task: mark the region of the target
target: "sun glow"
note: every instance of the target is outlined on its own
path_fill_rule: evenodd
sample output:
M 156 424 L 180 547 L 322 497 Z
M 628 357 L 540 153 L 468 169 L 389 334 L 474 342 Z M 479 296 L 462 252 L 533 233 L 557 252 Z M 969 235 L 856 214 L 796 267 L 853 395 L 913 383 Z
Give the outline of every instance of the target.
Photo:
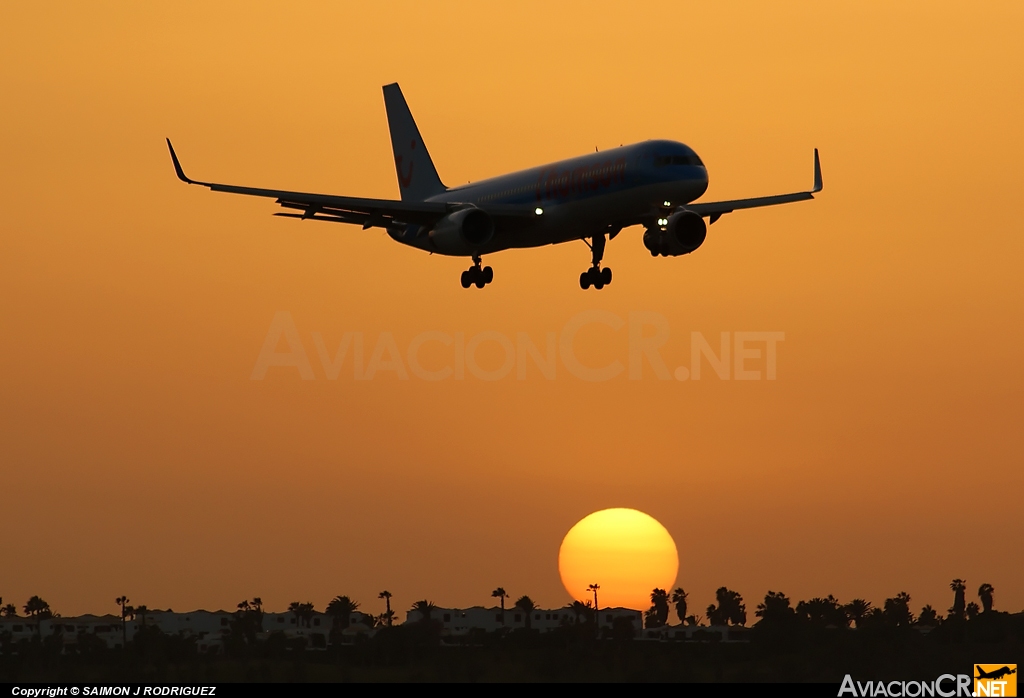
M 598 601 L 602 608 L 620 606 L 641 610 L 649 607 L 651 590 L 656 587 L 671 590 L 675 583 L 679 565 L 677 549 L 671 535 L 657 520 L 640 511 L 624 508 L 614 508 L 596 512 L 579 521 L 565 536 L 559 551 L 559 571 L 564 586 L 573 599 L 593 602 L 593 594 L 587 588 L 592 584 L 600 585 Z

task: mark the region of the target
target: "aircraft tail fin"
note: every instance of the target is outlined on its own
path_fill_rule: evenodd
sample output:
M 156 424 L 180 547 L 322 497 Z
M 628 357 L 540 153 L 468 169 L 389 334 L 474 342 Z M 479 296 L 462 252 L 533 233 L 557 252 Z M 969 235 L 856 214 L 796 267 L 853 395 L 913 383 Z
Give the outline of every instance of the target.
M 392 83 L 383 87 L 384 98 L 402 201 L 421 201 L 447 190 L 440 179 L 398 84 Z

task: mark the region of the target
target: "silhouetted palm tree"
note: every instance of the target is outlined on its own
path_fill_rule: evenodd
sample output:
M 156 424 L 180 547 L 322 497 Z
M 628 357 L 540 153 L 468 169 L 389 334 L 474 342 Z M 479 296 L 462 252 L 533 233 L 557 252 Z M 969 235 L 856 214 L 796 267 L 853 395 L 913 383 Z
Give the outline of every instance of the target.
M 926 605 L 922 609 L 916 622 L 918 626 L 929 627 L 934 627 L 938 625 L 941 620 L 937 613 L 930 605 Z
M 978 616 L 981 610 L 977 603 L 972 601 L 973 602 L 968 603 L 965 609 L 965 614 L 968 620 L 972 619 Z
M 432 613 L 436 608 L 435 604 L 425 599 L 414 603 L 411 610 L 420 613 L 420 622 L 430 622 Z
M 13 604 L 9 603 L 0 607 L 0 615 L 7 617 L 13 617 L 17 615 L 17 607 Z M 0 602 L 2 602 L 1 598 Z
M 234 621 L 232 625 L 232 632 L 244 638 L 246 643 L 251 645 L 255 643 L 257 635 L 262 629 L 262 603 L 260 597 L 255 597 L 252 601 L 244 600 L 237 604 L 237 610 L 234 615 Z
M 847 617 L 855 623 L 856 627 L 860 627 L 863 620 L 869 614 L 872 609 L 872 604 L 866 600 L 857 598 L 851 601 L 843 607 Z
M 978 594 L 985 612 L 991 611 L 993 607 L 993 598 L 994 588 L 991 584 L 985 583 L 979 587 Z
M 334 625 L 343 630 L 349 627 L 351 614 L 358 609 L 359 604 L 348 597 L 343 595 L 338 595 L 327 605 L 326 612 L 328 615 L 332 616 Z
M 514 606 L 522 612 L 525 616 L 526 629 L 531 629 L 532 625 L 532 616 L 536 605 L 529 596 L 524 595 L 515 602 Z
M 871 627 L 878 628 L 887 625 L 887 617 L 882 608 L 872 607 L 861 619 L 858 624 L 858 628 L 862 627 L 866 629 Z
M 672 592 L 671 600 L 674 605 L 677 616 L 681 624 L 685 622 L 687 607 L 687 594 L 680 586 Z
M 747 620 L 746 609 L 742 597 L 738 592 L 732 591 L 722 587 L 719 591 L 724 592 L 724 597 L 719 597 L 720 606 L 727 608 L 729 621 L 734 625 L 744 626 Z
M 664 626 L 668 622 L 669 608 L 669 596 L 667 590 L 656 588 L 652 590 L 650 597 L 652 605 L 645 615 L 646 626 L 650 628 L 655 628 Z
M 308 628 L 315 610 L 314 604 L 310 602 L 303 603 L 297 602 L 291 602 L 287 610 L 294 613 L 297 619 L 297 624 L 304 625 Z
M 594 606 L 595 614 L 599 611 L 598 596 L 598 591 L 600 588 L 599 584 L 594 583 L 588 586 L 588 590 L 593 592 L 594 598 Z
M 574 622 L 578 625 L 580 622 L 581 617 L 586 618 L 589 622 L 589 615 L 592 609 L 589 603 L 584 603 L 577 600 L 571 603 L 569 607 L 574 616 Z
M 503 587 L 499 587 L 492 591 L 491 597 L 500 599 L 501 613 L 501 623 L 503 627 L 505 624 L 505 599 L 507 594 Z
M 791 601 L 784 593 L 780 592 L 769 591 L 766 595 L 763 602 L 757 605 L 755 612 L 755 616 L 760 618 L 768 626 L 776 624 L 789 622 L 796 618 L 796 612 L 791 606 Z
M 963 618 L 966 610 L 965 599 L 966 581 L 962 579 L 953 579 L 949 587 L 954 591 L 954 600 L 953 605 L 949 610 L 949 616 L 961 619 Z
M 834 626 L 840 628 L 845 628 L 849 627 L 849 618 L 846 613 L 844 605 L 840 603 L 834 596 L 830 594 L 823 600 L 825 607 L 825 620 L 826 626 Z
M 36 630 L 38 636 L 40 633 L 40 626 L 41 620 L 53 617 L 49 604 L 38 596 L 32 596 L 26 603 L 24 607 L 24 611 L 27 616 L 36 621 Z
M 848 627 L 849 619 L 844 607 L 830 594 L 827 598 L 815 597 L 808 601 L 800 601 L 796 608 L 797 614 L 812 623 L 823 626 Z
M 888 624 L 898 627 L 905 627 L 913 624 L 914 618 L 909 606 L 911 598 L 906 592 L 900 592 L 894 597 L 885 600 L 883 613 Z
M 244 600 L 236 605 L 240 612 L 254 612 L 258 614 L 262 614 L 261 608 L 262 606 L 262 602 L 260 597 L 254 597 L 252 601 Z
M 392 627 L 393 613 L 390 606 L 390 600 L 392 596 L 391 592 L 385 590 L 378 593 L 378 598 L 383 598 L 386 603 L 386 611 L 383 619 L 388 627 Z
M 709 622 L 713 625 L 725 625 L 730 624 L 743 626 L 746 622 L 746 614 L 745 605 L 740 594 L 723 586 L 716 590 L 716 598 L 719 605 L 711 604 L 707 609 Z
M 131 606 L 128 606 L 128 597 L 119 597 L 113 601 L 114 603 L 121 607 L 121 637 L 122 647 L 128 647 L 128 616 L 132 614 L 134 611 Z

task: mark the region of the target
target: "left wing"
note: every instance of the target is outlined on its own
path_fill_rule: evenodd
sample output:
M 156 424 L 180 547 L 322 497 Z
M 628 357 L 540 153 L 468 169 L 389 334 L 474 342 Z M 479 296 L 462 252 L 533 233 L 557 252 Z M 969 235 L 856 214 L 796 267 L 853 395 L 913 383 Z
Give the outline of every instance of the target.
M 685 205 L 686 209 L 693 211 L 704 217 L 710 217 L 710 223 L 714 223 L 721 216 L 735 210 L 768 206 L 804 200 L 813 199 L 813 194 L 821 191 L 823 187 L 818 151 L 815 147 L 814 152 L 814 180 L 812 189 L 808 191 L 795 193 L 708 203 L 696 203 Z
M 394 223 L 432 225 L 460 205 L 441 202 L 410 202 L 296 192 L 195 181 L 185 175 L 169 139 L 166 139 L 177 177 L 185 183 L 205 186 L 214 191 L 272 198 L 284 208 L 303 213 L 278 213 L 273 215 L 304 219 L 325 220 L 362 225 L 364 229 L 372 227 L 388 227 Z

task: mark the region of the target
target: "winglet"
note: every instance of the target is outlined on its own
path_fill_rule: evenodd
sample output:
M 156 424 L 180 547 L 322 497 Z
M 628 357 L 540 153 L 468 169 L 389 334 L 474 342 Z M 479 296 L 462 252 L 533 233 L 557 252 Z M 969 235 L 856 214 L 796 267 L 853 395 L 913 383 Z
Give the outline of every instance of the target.
M 823 185 L 819 158 L 818 149 L 814 148 L 814 184 L 811 193 L 815 193 L 819 192 L 823 189 Z
M 168 137 L 166 140 L 177 176 L 182 181 L 191 184 L 201 184 L 190 179 L 185 175 L 171 143 Z

